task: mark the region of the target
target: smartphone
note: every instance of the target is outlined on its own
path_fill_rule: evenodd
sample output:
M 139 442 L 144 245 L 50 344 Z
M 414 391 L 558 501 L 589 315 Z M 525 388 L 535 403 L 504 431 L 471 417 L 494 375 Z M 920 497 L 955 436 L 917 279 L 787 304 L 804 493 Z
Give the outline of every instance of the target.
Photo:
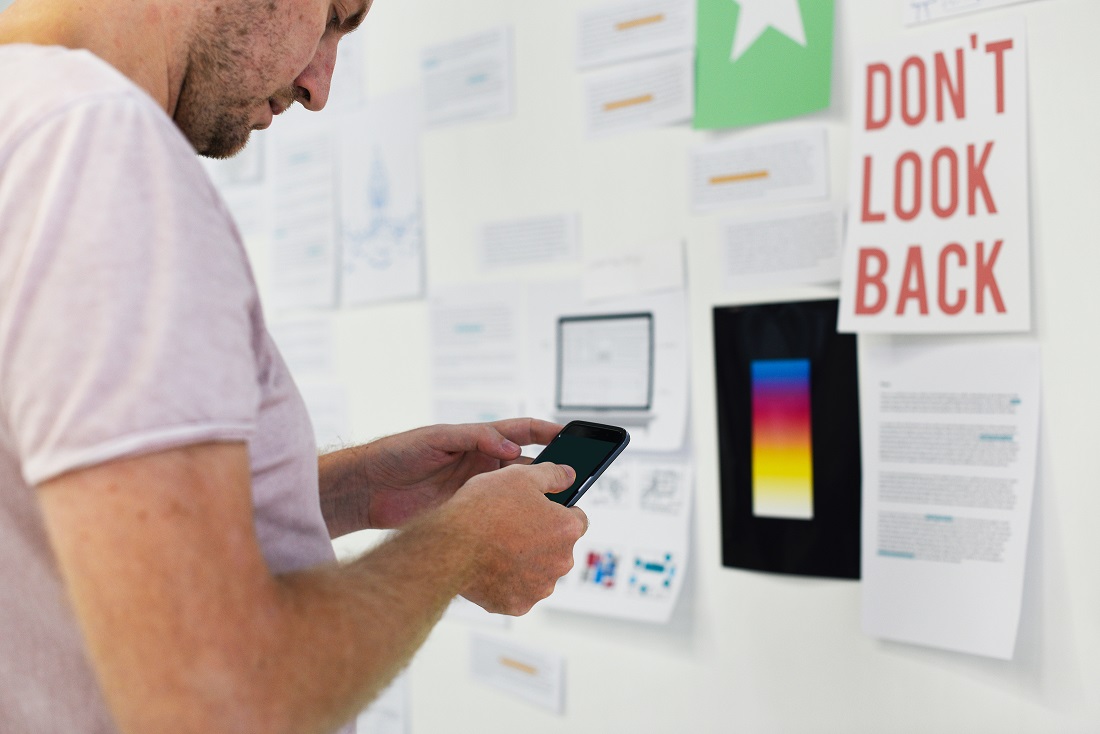
M 629 442 L 629 434 L 624 428 L 576 420 L 566 425 L 535 459 L 532 463 L 548 462 L 572 466 L 576 473 L 576 480 L 570 488 L 561 492 L 548 494 L 548 499 L 568 507 L 573 506 L 583 494 L 625 448 Z

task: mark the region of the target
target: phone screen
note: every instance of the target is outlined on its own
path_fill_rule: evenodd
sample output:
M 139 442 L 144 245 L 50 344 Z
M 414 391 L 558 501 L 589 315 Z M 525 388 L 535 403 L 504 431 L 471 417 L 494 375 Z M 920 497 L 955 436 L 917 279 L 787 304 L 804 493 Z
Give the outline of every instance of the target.
M 568 506 L 577 493 L 594 474 L 605 467 L 606 462 L 617 453 L 627 440 L 625 432 L 620 429 L 608 428 L 602 430 L 570 424 L 546 447 L 533 463 L 549 462 L 568 465 L 576 471 L 576 479 L 570 488 L 562 492 L 546 495 L 552 501 Z

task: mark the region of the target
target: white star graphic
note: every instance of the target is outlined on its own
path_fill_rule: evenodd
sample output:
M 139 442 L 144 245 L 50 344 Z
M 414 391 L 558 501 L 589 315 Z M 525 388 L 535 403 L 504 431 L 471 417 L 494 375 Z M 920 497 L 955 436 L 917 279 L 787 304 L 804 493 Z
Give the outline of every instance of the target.
M 756 42 L 769 26 L 774 28 L 802 46 L 807 44 L 802 16 L 796 0 L 733 0 L 740 8 L 737 24 L 734 35 L 730 59 L 734 63 Z

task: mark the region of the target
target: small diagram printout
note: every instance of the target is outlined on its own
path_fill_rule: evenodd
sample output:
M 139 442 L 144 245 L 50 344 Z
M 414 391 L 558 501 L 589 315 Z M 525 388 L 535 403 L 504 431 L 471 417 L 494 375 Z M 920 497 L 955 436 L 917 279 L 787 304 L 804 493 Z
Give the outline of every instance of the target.
M 680 593 L 688 560 L 693 474 L 690 462 L 663 460 L 651 456 L 643 459 L 619 458 L 583 496 L 578 504 L 590 518 L 589 532 L 576 544 L 573 570 L 560 580 L 553 595 L 540 604 L 545 607 L 655 623 L 668 622 Z
M 973 343 L 928 338 L 882 338 L 864 345 L 861 366 L 861 403 L 864 460 L 863 515 L 863 629 L 872 636 L 1004 659 L 1013 658 L 1019 618 L 1036 467 L 1040 402 L 1040 353 L 1035 342 Z
M 580 282 L 558 282 L 527 289 L 528 316 L 527 339 L 527 408 L 533 416 L 563 423 L 577 419 L 622 426 L 630 432 L 632 451 L 678 451 L 684 445 L 687 427 L 689 350 L 686 323 L 686 295 L 683 288 L 587 303 L 582 300 Z
M 371 102 L 368 109 L 347 115 L 341 121 L 340 216 L 342 251 L 341 274 L 341 300 L 344 305 L 359 305 L 389 300 L 420 297 L 424 287 L 424 248 L 421 209 L 420 157 L 421 119 L 420 101 L 417 90 L 407 90 Z

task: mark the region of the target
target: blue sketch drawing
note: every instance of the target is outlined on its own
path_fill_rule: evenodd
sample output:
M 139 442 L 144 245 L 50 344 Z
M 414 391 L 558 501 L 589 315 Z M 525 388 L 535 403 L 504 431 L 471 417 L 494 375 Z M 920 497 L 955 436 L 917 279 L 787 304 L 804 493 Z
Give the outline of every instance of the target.
M 421 216 L 419 195 L 411 212 L 398 214 L 394 213 L 389 173 L 380 148 L 376 147 L 374 151 L 366 199 L 367 211 L 364 217 L 366 225 L 358 228 L 346 227 L 344 234 L 346 251 L 344 261 L 345 271 L 349 274 L 356 272 L 359 268 L 382 271 L 419 257 L 421 246 Z

